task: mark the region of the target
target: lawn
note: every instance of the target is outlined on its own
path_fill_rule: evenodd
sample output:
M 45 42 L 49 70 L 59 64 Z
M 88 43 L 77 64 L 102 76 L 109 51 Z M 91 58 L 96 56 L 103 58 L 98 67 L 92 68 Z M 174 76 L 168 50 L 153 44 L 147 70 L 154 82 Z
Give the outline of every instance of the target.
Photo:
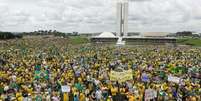
M 74 45 L 80 44 L 84 44 L 89 42 L 89 39 L 85 37 L 77 36 L 72 36 L 74 37 L 69 37 L 69 42 Z
M 201 46 L 201 38 L 180 38 L 182 39 L 177 39 L 177 43 L 180 44 L 188 45 L 197 46 Z

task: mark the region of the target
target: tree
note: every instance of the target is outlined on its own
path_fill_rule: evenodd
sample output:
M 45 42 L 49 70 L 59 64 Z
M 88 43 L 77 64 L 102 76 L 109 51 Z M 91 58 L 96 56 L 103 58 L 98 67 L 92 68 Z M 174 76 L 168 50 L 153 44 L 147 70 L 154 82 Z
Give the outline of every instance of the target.
M 15 35 L 10 32 L 0 32 L 0 39 L 9 39 L 18 38 L 22 38 L 22 34 L 19 34 Z
M 192 32 L 188 31 L 184 31 L 182 32 L 178 32 L 177 31 L 176 36 L 192 36 Z

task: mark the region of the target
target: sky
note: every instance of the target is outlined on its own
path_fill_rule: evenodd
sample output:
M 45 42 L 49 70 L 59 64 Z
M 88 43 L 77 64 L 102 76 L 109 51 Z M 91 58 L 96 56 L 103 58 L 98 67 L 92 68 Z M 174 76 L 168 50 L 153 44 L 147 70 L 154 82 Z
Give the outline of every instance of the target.
M 117 31 L 116 12 L 116 0 L 0 0 L 0 31 L 23 32 L 28 32 L 36 30 L 57 30 L 63 32 L 71 32 L 75 31 L 82 32 L 101 32 L 108 31 L 113 32 Z M 128 32 L 169 32 L 186 31 L 190 31 L 201 32 L 201 0 L 129 0 Z

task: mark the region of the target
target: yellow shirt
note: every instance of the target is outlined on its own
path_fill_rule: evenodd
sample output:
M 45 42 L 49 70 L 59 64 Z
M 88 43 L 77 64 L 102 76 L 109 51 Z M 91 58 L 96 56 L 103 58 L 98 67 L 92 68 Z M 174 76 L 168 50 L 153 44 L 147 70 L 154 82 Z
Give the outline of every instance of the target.
M 80 93 L 80 100 L 78 101 L 85 101 L 85 95 L 82 93 Z
M 63 96 L 63 101 L 69 101 L 68 93 L 64 93 Z
M 33 92 L 33 88 L 28 88 L 26 89 L 29 94 L 32 94 Z
M 20 97 L 22 94 L 18 92 L 16 93 L 16 97 Z
M 125 88 L 120 88 L 120 91 L 123 95 L 125 92 Z
M 21 96 L 17 98 L 17 101 L 23 101 L 23 97 Z
M 129 97 L 129 101 L 134 101 L 135 97 L 131 95 Z
M 108 97 L 107 101 L 111 101 Z
M 115 94 L 119 91 L 118 90 L 117 88 L 113 88 L 112 86 L 111 90 L 112 96 L 117 95 Z
M 142 101 L 143 97 L 141 94 L 139 97 L 139 101 Z

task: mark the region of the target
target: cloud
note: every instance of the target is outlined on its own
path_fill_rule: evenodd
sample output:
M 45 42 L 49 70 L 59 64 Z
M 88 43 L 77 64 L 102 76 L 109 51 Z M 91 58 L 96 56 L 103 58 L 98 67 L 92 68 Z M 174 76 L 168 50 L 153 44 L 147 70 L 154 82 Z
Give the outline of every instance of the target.
M 69 32 L 73 31 L 86 32 L 116 31 L 116 3 L 112 0 L 0 0 L 0 30 L 11 31 L 31 31 L 39 29 L 55 29 L 60 31 Z M 200 19 L 201 21 L 201 0 L 139 0 L 129 0 L 129 31 L 165 31 L 172 32 L 184 30 L 190 30 L 190 29 L 201 32 L 200 28 L 201 26 Z
M 141 2 L 148 1 L 152 1 L 150 0 L 130 0 L 128 1 L 135 2 Z

